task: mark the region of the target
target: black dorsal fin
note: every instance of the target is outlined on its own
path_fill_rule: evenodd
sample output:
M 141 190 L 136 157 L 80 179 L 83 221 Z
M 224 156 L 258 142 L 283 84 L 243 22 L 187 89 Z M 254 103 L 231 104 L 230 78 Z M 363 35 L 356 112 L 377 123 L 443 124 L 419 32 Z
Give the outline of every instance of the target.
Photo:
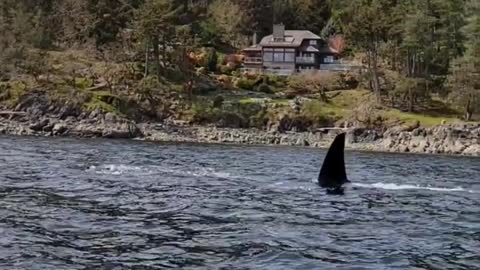
M 349 182 L 346 175 L 344 157 L 345 137 L 345 133 L 337 135 L 337 136 L 331 145 L 326 156 L 324 161 L 318 178 L 318 182 L 321 187 L 328 188 L 337 188 L 341 187 L 344 183 Z

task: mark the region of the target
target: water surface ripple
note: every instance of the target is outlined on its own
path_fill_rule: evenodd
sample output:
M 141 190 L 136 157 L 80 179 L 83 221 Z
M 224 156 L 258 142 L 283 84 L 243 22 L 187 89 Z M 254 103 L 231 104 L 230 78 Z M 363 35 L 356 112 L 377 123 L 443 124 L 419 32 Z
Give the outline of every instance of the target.
M 313 182 L 325 154 L 323 150 L 301 148 L 247 147 L 217 145 L 161 144 L 126 141 L 22 138 L 0 137 L 0 269 L 7 269 L 334 269 L 480 269 L 480 160 L 474 158 L 346 152 L 349 177 L 354 183 L 343 197 L 329 196 Z

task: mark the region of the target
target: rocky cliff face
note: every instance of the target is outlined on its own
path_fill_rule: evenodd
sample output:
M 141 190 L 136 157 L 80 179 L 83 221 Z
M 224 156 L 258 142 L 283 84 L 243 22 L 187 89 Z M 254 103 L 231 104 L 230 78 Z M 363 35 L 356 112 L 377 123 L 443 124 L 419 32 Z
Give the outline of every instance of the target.
M 133 138 L 141 135 L 137 125 L 132 121 L 122 118 L 110 113 L 104 114 L 97 110 L 89 113 L 77 108 L 71 104 L 64 104 L 60 105 L 51 103 L 41 95 L 37 96 L 33 95 L 24 100 L 16 107 L 14 112 L 6 112 L 0 113 L 0 134 L 42 136 L 70 136 L 93 137 L 122 138 Z
M 374 130 L 358 129 L 348 129 L 346 149 L 374 151 L 416 153 L 447 154 L 480 156 L 480 124 L 452 124 L 428 128 L 417 128 L 413 130 L 407 130 L 400 128 L 393 128 L 383 133 Z M 345 131 L 340 129 L 314 133 L 305 132 L 293 133 L 266 132 L 257 130 L 235 129 L 222 129 L 203 127 L 182 128 L 173 130 L 166 128 L 144 127 L 142 129 L 146 139 L 154 141 L 170 141 L 251 144 L 282 145 L 319 147 L 323 148 L 328 147 L 335 135 Z
M 448 154 L 471 155 L 480 156 L 480 124 L 466 123 L 457 123 L 453 124 L 443 125 L 430 128 L 418 128 L 411 131 L 403 131 L 397 128 L 393 128 L 384 133 L 381 142 L 382 147 L 387 151 L 396 152 L 428 153 L 437 154 Z
M 0 134 L 42 136 L 67 136 L 117 138 L 136 138 L 155 141 L 195 142 L 216 143 L 283 145 L 318 147 L 327 148 L 334 136 L 346 130 L 336 129 L 314 132 L 280 132 L 276 130 L 270 132 L 253 129 L 233 129 L 199 126 L 195 127 L 189 126 L 142 123 L 137 123 L 110 113 L 105 114 L 98 111 L 87 113 L 68 105 L 56 106 L 49 103 L 41 97 L 35 97 L 35 100 L 27 99 L 18 106 L 14 112 L 0 114 Z M 347 142 L 346 147 L 350 149 L 376 151 L 422 153 L 463 155 L 480 156 L 480 123 L 455 123 L 431 128 L 413 127 L 409 128 L 395 127 L 384 132 L 357 128 L 347 130 Z

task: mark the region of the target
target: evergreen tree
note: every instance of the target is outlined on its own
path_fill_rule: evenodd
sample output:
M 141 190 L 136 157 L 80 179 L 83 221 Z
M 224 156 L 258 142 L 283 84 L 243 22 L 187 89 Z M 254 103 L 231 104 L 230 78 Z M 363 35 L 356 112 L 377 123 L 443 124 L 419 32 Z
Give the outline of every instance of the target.
M 467 39 L 466 45 L 467 49 L 466 54 L 462 57 L 454 61 L 448 81 L 452 92 L 451 95 L 454 101 L 459 105 L 463 107 L 464 115 L 464 119 L 471 120 L 474 113 L 480 112 L 480 1 L 476 0 L 470 0 L 468 7 L 469 13 L 468 23 L 463 29 Z
M 393 22 L 392 11 L 395 7 L 395 1 L 391 0 L 354 0 L 347 3 L 336 3 L 337 11 L 335 15 L 340 22 L 342 29 L 345 33 L 350 44 L 359 48 L 366 54 L 369 73 L 371 80 L 371 87 L 376 96 L 378 101 L 380 101 L 381 88 L 380 87 L 380 76 L 381 48 L 389 39 L 390 30 L 393 26 Z
M 149 53 L 151 48 L 153 52 L 154 61 L 157 74 L 157 78 L 161 78 L 162 72 L 161 57 L 164 65 L 167 57 L 167 44 L 170 38 L 174 33 L 174 23 L 175 17 L 178 11 L 175 7 L 173 0 L 146 0 L 145 4 L 139 9 L 136 16 L 135 27 L 137 32 L 144 42 L 145 43 L 147 56 Z M 146 68 L 148 69 L 148 64 Z

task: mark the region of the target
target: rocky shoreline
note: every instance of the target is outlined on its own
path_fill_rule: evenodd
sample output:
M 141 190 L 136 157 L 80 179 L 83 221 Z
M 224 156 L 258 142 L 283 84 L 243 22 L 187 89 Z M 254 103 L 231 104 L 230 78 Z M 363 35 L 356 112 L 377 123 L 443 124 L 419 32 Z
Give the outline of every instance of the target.
M 430 128 L 414 127 L 394 127 L 383 132 L 359 128 L 322 130 L 317 132 L 292 132 L 264 131 L 253 129 L 232 129 L 201 126 L 192 126 L 173 124 L 137 123 L 109 113 L 105 114 L 98 111 L 76 114 L 60 109 L 49 114 L 40 114 L 33 109 L 28 109 L 23 111 L 7 112 L 0 113 L 0 134 L 11 135 L 36 136 L 64 136 L 96 138 L 131 139 L 154 141 L 209 143 L 223 143 L 257 145 L 283 145 L 326 148 L 335 135 L 341 132 L 347 132 L 347 149 L 367 151 L 441 154 L 475 156 L 480 156 L 480 123 L 459 123 L 443 125 Z

